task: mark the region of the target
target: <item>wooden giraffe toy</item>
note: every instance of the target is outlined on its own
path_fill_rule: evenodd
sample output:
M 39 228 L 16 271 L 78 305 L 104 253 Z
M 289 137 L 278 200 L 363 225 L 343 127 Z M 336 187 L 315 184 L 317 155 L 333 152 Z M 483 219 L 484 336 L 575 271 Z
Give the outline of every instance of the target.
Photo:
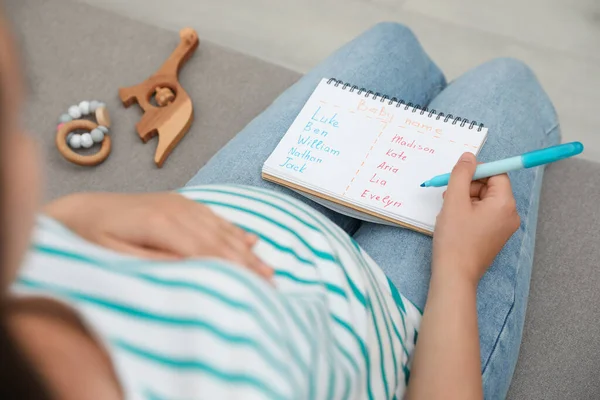
M 192 55 L 199 44 L 199 39 L 196 31 L 190 28 L 180 30 L 180 42 L 176 49 L 158 71 L 148 79 L 137 85 L 119 89 L 119 96 L 124 106 L 128 107 L 137 102 L 145 113 L 136 125 L 136 129 L 142 140 L 146 142 L 154 136 L 158 134 L 158 142 L 154 161 L 160 169 L 170 153 L 188 131 L 193 121 L 193 106 L 190 98 L 178 81 L 178 73 L 182 66 Z M 151 104 L 150 99 L 155 95 L 158 106 Z

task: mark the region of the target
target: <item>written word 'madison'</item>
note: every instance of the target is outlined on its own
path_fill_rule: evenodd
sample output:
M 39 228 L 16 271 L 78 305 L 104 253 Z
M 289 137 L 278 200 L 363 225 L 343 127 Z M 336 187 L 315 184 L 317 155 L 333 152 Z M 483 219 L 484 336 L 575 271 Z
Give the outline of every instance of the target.
M 402 136 L 395 134 L 391 140 L 392 143 L 407 147 L 428 153 L 430 154 L 434 154 L 435 150 L 432 148 L 424 146 L 418 143 L 414 140 L 413 140 L 409 142 L 404 139 L 404 136 Z

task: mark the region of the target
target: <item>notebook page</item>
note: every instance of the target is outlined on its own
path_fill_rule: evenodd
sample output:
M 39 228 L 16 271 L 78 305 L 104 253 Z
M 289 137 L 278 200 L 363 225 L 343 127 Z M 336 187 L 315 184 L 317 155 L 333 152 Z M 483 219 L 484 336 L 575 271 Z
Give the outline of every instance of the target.
M 377 98 L 360 93 L 356 90 L 352 92 L 323 79 L 318 86 L 263 167 L 263 172 L 338 200 L 351 206 L 356 206 L 384 216 L 432 231 L 435 219 L 441 208 L 443 188 L 421 188 L 420 184 L 433 176 L 450 171 L 462 153 L 468 151 L 478 154 L 487 134 L 487 129 L 452 123 L 454 119 L 437 118 L 427 112 Z
M 393 124 L 389 124 L 374 141 L 354 177 L 345 189 L 342 196 L 363 204 L 368 208 L 389 216 L 401 215 L 403 220 L 410 223 L 430 227 L 434 227 L 436 217 L 442 206 L 442 193 L 447 188 L 421 188 L 419 184 L 437 175 L 450 172 L 461 155 L 466 151 L 477 154 L 483 143 L 487 133 L 486 128 L 479 131 L 477 125 L 470 130 L 468 125 L 461 127 L 459 122 L 453 125 L 450 120 L 444 124 L 444 119 L 430 118 L 425 111 L 422 116 L 420 110 L 413 111 L 413 106 L 408 109 L 404 106 L 395 110 Z M 377 100 L 369 100 L 369 105 L 375 107 L 379 105 Z
M 356 96 L 348 96 L 348 92 L 327 83 L 327 79 L 323 79 L 311 96 L 263 167 L 264 171 L 287 180 L 324 191 L 331 195 L 341 196 L 365 156 L 365 150 L 370 146 L 391 115 L 366 116 L 357 109 L 358 102 Z

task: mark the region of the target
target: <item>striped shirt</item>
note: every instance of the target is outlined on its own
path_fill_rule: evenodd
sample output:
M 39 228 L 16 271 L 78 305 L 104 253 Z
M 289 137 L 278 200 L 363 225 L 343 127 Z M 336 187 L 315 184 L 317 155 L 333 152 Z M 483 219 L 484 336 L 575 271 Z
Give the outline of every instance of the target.
M 398 292 L 374 261 L 341 229 L 306 205 L 285 195 L 250 187 L 229 185 L 192 187 L 179 190 L 182 195 L 208 206 L 217 214 L 260 238 L 254 252 L 276 272 L 271 284 L 248 270 L 219 259 L 198 259 L 173 262 L 143 260 L 115 253 L 81 239 L 57 222 L 40 216 L 34 235 L 32 248 L 13 290 L 16 294 L 46 296 L 69 304 L 107 349 L 127 399 L 168 400 L 197 399 L 401 399 L 405 391 L 420 317 L 419 311 Z

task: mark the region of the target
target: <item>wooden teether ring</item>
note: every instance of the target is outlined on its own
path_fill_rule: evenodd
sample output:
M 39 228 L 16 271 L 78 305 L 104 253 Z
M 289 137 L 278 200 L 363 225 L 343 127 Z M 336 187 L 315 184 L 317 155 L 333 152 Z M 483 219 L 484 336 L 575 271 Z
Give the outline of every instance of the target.
M 80 166 L 94 166 L 99 164 L 106 160 L 111 150 L 111 138 L 107 135 L 105 136 L 100 149 L 97 153 L 90 155 L 82 155 L 75 152 L 71 149 L 67 143 L 67 135 L 73 131 L 80 129 L 86 130 L 88 132 L 98 127 L 100 125 L 88 120 L 74 120 L 63 124 L 58 130 L 56 136 L 56 146 L 65 159 Z

